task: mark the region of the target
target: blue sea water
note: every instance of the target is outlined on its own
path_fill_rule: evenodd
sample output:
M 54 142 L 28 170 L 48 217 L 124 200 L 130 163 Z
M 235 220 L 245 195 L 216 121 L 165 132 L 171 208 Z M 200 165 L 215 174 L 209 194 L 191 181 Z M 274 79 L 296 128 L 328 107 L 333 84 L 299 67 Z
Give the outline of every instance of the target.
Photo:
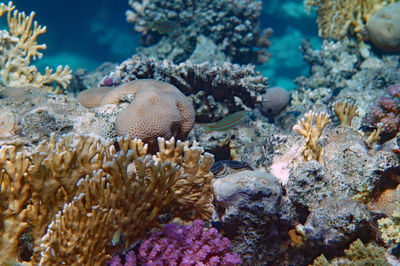
M 47 48 L 42 59 L 34 63 L 42 70 L 46 65 L 54 68 L 58 65 L 68 65 L 74 70 L 80 67 L 90 71 L 106 61 L 118 63 L 132 56 L 139 45 L 140 35 L 133 30 L 133 25 L 126 22 L 125 11 L 130 8 L 127 0 L 87 0 L 83 1 L 77 0 L 62 1 L 50 0 L 18 0 L 14 2 L 18 9 L 27 13 L 35 10 L 38 23 L 47 26 L 47 33 L 39 37 L 39 43 L 47 43 Z M 307 74 L 308 69 L 298 49 L 303 38 L 309 39 L 315 48 L 320 45 L 320 41 L 317 37 L 317 27 L 315 21 L 316 17 L 315 13 L 306 14 L 302 1 L 286 0 L 269 0 L 263 2 L 263 9 L 260 19 L 261 29 L 271 27 L 274 31 L 271 41 L 272 45 L 267 49 L 273 55 L 268 62 L 256 68 L 269 78 L 271 86 L 281 86 L 289 90 L 296 88 L 292 81 L 298 76 Z

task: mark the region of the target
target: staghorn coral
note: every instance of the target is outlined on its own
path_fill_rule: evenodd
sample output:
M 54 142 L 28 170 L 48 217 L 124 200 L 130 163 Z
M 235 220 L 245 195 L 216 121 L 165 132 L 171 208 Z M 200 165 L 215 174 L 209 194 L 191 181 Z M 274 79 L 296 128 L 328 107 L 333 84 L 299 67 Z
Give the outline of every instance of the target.
M 255 103 L 261 101 L 261 96 L 266 90 L 268 86 L 267 79 L 251 65 L 241 66 L 237 64 L 225 63 L 221 66 L 207 63 L 197 64 L 193 64 L 189 62 L 182 63 L 178 65 L 169 60 L 157 60 L 153 58 L 140 57 L 136 55 L 125 61 L 112 72 L 104 78 L 100 85 L 111 80 L 114 85 L 119 85 L 137 79 L 154 79 L 170 83 L 175 86 L 186 95 L 191 97 L 196 111 L 196 121 L 201 122 L 210 122 L 220 120 L 228 113 L 250 108 L 255 108 Z M 217 113 L 220 104 L 226 110 L 222 113 Z
M 176 63 L 185 61 L 189 58 L 196 46 L 197 36 L 203 35 L 219 46 L 218 49 L 226 54 L 230 61 L 239 63 L 262 62 L 266 54 L 264 49 L 254 50 L 253 46 L 268 47 L 269 43 L 268 39 L 271 33 L 271 30 L 264 31 L 261 35 L 259 27 L 259 19 L 262 1 L 247 0 L 233 1 L 225 0 L 169 1 L 147 0 L 130 0 L 129 4 L 133 9 L 126 12 L 128 22 L 134 23 L 136 31 L 142 33 L 142 43 L 146 45 L 155 44 L 151 47 L 139 49 L 139 54 L 155 57 L 159 59 L 170 59 Z M 168 35 L 162 37 L 158 34 L 150 26 L 153 21 L 169 20 L 180 24 L 181 28 L 180 33 Z
M 396 2 L 396 0 L 363 0 L 359 1 L 337 0 L 307 0 L 304 1 L 307 11 L 310 11 L 312 7 L 315 7 L 318 16 L 317 20 L 319 32 L 319 36 L 320 36 L 326 39 L 331 38 L 338 40 L 345 39 L 354 35 L 360 42 L 363 38 L 363 34 L 365 26 L 368 22 L 369 19 L 375 11 L 386 5 Z
M 2 85 L 19 87 L 24 86 L 43 87 L 50 91 L 57 93 L 62 93 L 68 86 L 70 82 L 72 72 L 68 66 L 64 67 L 58 66 L 55 72 L 47 66 L 44 75 L 37 71 L 36 66 L 30 65 L 32 59 L 41 58 L 43 54 L 39 51 L 46 49 L 46 45 L 37 43 L 37 37 L 46 32 L 46 27 L 39 26 L 37 22 L 33 20 L 35 13 L 33 12 L 28 16 L 23 12 L 16 10 L 12 2 L 8 2 L 8 4 L 0 3 L 0 17 L 7 13 L 7 19 L 9 31 L 4 30 L 0 31 L 0 80 Z
M 211 198 L 211 183 L 212 173 L 208 171 L 213 163 L 212 155 L 203 154 L 201 149 L 195 146 L 191 147 L 186 143 L 160 140 L 160 154 L 152 157 L 147 154 L 147 147 L 141 141 L 119 138 L 114 142 L 105 143 L 100 139 L 87 136 L 66 135 L 57 141 L 54 133 L 48 142 L 44 141 L 34 148 L 17 141 L 3 143 L 0 149 L 0 196 L 1 200 L 0 211 L 1 234 L 0 239 L 0 264 L 13 263 L 18 256 L 18 241 L 24 233 L 30 235 L 33 248 L 31 262 L 36 263 L 40 261 L 42 265 L 66 264 L 71 265 L 99 265 L 110 257 L 110 242 L 119 230 L 123 233 L 123 241 L 127 246 L 140 238 L 150 228 L 159 225 L 158 215 L 168 213 L 177 219 L 188 221 L 198 218 L 209 219 L 212 211 Z
M 299 121 L 292 129 L 299 131 L 298 132 L 306 138 L 306 143 L 303 149 L 302 154 L 307 161 L 314 160 L 321 161 L 322 155 L 322 148 L 320 144 L 319 145 L 319 140 L 326 125 L 330 123 L 329 115 L 324 113 L 315 114 L 313 111 L 310 111 L 304 115 L 304 118 Z M 316 126 L 313 125 L 314 117 L 316 121 Z

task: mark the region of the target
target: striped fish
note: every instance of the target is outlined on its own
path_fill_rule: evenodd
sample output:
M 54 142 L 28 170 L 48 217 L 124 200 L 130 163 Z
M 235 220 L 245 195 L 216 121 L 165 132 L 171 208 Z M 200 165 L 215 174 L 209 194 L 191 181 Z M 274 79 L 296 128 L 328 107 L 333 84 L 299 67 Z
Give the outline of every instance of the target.
M 241 123 L 247 119 L 253 113 L 250 111 L 245 110 L 243 111 L 236 112 L 224 118 L 217 122 L 210 124 L 208 124 L 204 125 L 204 127 L 205 133 L 209 133 L 215 131 L 226 131 Z
M 161 34 L 172 34 L 178 31 L 179 30 L 181 30 L 181 25 L 175 22 L 168 20 L 157 20 L 159 21 L 154 21 L 148 26 L 151 28 L 157 31 Z

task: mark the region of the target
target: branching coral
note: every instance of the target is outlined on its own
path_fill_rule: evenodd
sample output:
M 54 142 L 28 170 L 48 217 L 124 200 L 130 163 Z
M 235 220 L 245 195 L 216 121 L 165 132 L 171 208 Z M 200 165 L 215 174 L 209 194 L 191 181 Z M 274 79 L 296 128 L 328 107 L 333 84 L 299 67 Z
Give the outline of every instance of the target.
M 375 11 L 384 6 L 395 2 L 395 0 L 363 0 L 359 1 L 339 0 L 306 0 L 305 5 L 308 11 L 313 7 L 315 7 L 318 15 L 317 24 L 318 22 L 319 35 L 324 38 L 331 38 L 339 40 L 347 38 L 350 36 L 355 35 L 358 40 L 363 40 L 363 31 L 366 24 Z
M 359 112 L 358 111 L 358 107 L 353 103 L 343 102 L 339 101 L 334 103 L 334 107 L 333 109 L 340 121 L 342 126 L 351 126 L 352 119 L 356 116 L 360 116 Z
M 320 144 L 319 145 L 319 140 L 326 125 L 330 123 L 329 115 L 325 113 L 316 114 L 312 111 L 310 111 L 304 115 L 304 118 L 299 121 L 292 129 L 299 131 L 298 132 L 306 138 L 306 142 L 302 152 L 302 154 L 306 160 L 314 160 L 321 161 L 322 152 L 322 148 Z M 315 117 L 316 125 L 312 125 Z
M 198 218 L 209 219 L 212 211 L 211 174 L 208 170 L 213 162 L 212 155 L 202 154 L 202 150 L 197 147 L 189 147 L 188 143 L 160 140 L 160 147 L 164 147 L 157 156 L 147 155 L 147 146 L 140 141 L 120 138 L 113 142 L 106 143 L 93 137 L 68 135 L 57 141 L 53 134 L 49 142 L 42 142 L 36 147 L 28 148 L 16 142 L 5 143 L 0 150 L 0 193 L 1 203 L 0 222 L 2 226 L 0 230 L 0 264 L 14 262 L 18 255 L 18 241 L 24 233 L 31 235 L 33 248 L 31 261 L 35 263 L 40 261 L 43 265 L 66 264 L 71 265 L 97 265 L 110 258 L 109 244 L 117 232 L 122 231 L 124 243 L 128 245 L 140 238 L 149 229 L 159 225 L 158 215 L 169 213 L 177 219 L 188 221 Z
M 237 64 L 225 63 L 221 66 L 207 63 L 197 64 L 193 64 L 189 62 L 182 63 L 178 65 L 169 60 L 157 60 L 153 58 L 149 58 L 134 56 L 132 58 L 125 61 L 113 72 L 104 78 L 102 83 L 111 83 L 118 85 L 137 79 L 154 79 L 170 83 L 175 86 L 186 95 L 190 95 L 193 99 L 196 111 L 196 121 L 201 122 L 210 122 L 211 116 L 216 120 L 224 118 L 221 116 L 211 115 L 216 108 L 216 102 L 221 103 L 224 107 L 228 108 L 229 112 L 233 112 L 245 109 L 242 104 L 250 108 L 255 108 L 255 103 L 261 100 L 261 95 L 267 90 L 269 80 L 256 70 L 254 66 L 250 65 L 241 66 Z M 236 100 L 240 97 L 240 103 Z
M 264 39 L 269 38 L 269 33 L 265 32 L 260 36 L 259 21 L 259 17 L 261 10 L 261 1 L 247 0 L 239 0 L 235 1 L 223 0 L 171 1 L 143 0 L 138 1 L 134 0 L 130 0 L 129 3 L 132 9 L 127 11 L 127 20 L 135 24 L 135 31 L 142 33 L 142 42 L 147 45 L 158 40 L 157 49 L 154 49 L 150 55 L 160 59 L 168 58 L 176 63 L 184 61 L 189 57 L 194 48 L 197 36 L 203 35 L 210 39 L 234 62 L 247 63 L 252 61 L 256 61 L 259 51 L 253 50 L 253 46 L 267 47 L 270 43 Z M 150 25 L 154 22 L 167 20 L 172 21 L 180 24 L 182 30 L 176 35 L 165 36 L 160 39 L 155 33 Z M 265 56 L 265 52 L 261 54 Z
M 43 76 L 36 67 L 30 64 L 32 59 L 41 58 L 43 54 L 39 51 L 46 49 L 46 44 L 37 44 L 37 37 L 46 32 L 46 27 L 40 26 L 37 22 L 33 20 L 35 13 L 31 12 L 27 17 L 24 12 L 18 12 L 11 1 L 6 5 L 3 3 L 0 4 L 0 18 L 7 12 L 7 19 L 9 31 L 4 30 L 0 31 L 0 80 L 2 85 L 19 87 L 26 86 L 43 87 L 53 92 L 55 83 L 55 93 L 60 93 L 68 87 L 71 77 L 71 71 L 69 67 L 58 66 L 55 72 L 51 69 L 47 67 Z

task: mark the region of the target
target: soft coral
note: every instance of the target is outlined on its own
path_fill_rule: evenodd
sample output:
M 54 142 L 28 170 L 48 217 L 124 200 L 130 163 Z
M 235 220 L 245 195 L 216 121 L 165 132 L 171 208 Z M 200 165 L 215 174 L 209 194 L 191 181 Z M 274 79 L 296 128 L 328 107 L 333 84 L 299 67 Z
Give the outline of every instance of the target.
M 400 83 L 388 86 L 386 91 L 391 96 L 382 96 L 376 100 L 374 105 L 371 108 L 368 118 L 368 122 L 372 123 L 372 125 L 377 126 L 378 123 L 383 123 L 384 127 L 382 133 L 384 135 L 384 139 L 388 139 L 394 137 L 400 129 Z

